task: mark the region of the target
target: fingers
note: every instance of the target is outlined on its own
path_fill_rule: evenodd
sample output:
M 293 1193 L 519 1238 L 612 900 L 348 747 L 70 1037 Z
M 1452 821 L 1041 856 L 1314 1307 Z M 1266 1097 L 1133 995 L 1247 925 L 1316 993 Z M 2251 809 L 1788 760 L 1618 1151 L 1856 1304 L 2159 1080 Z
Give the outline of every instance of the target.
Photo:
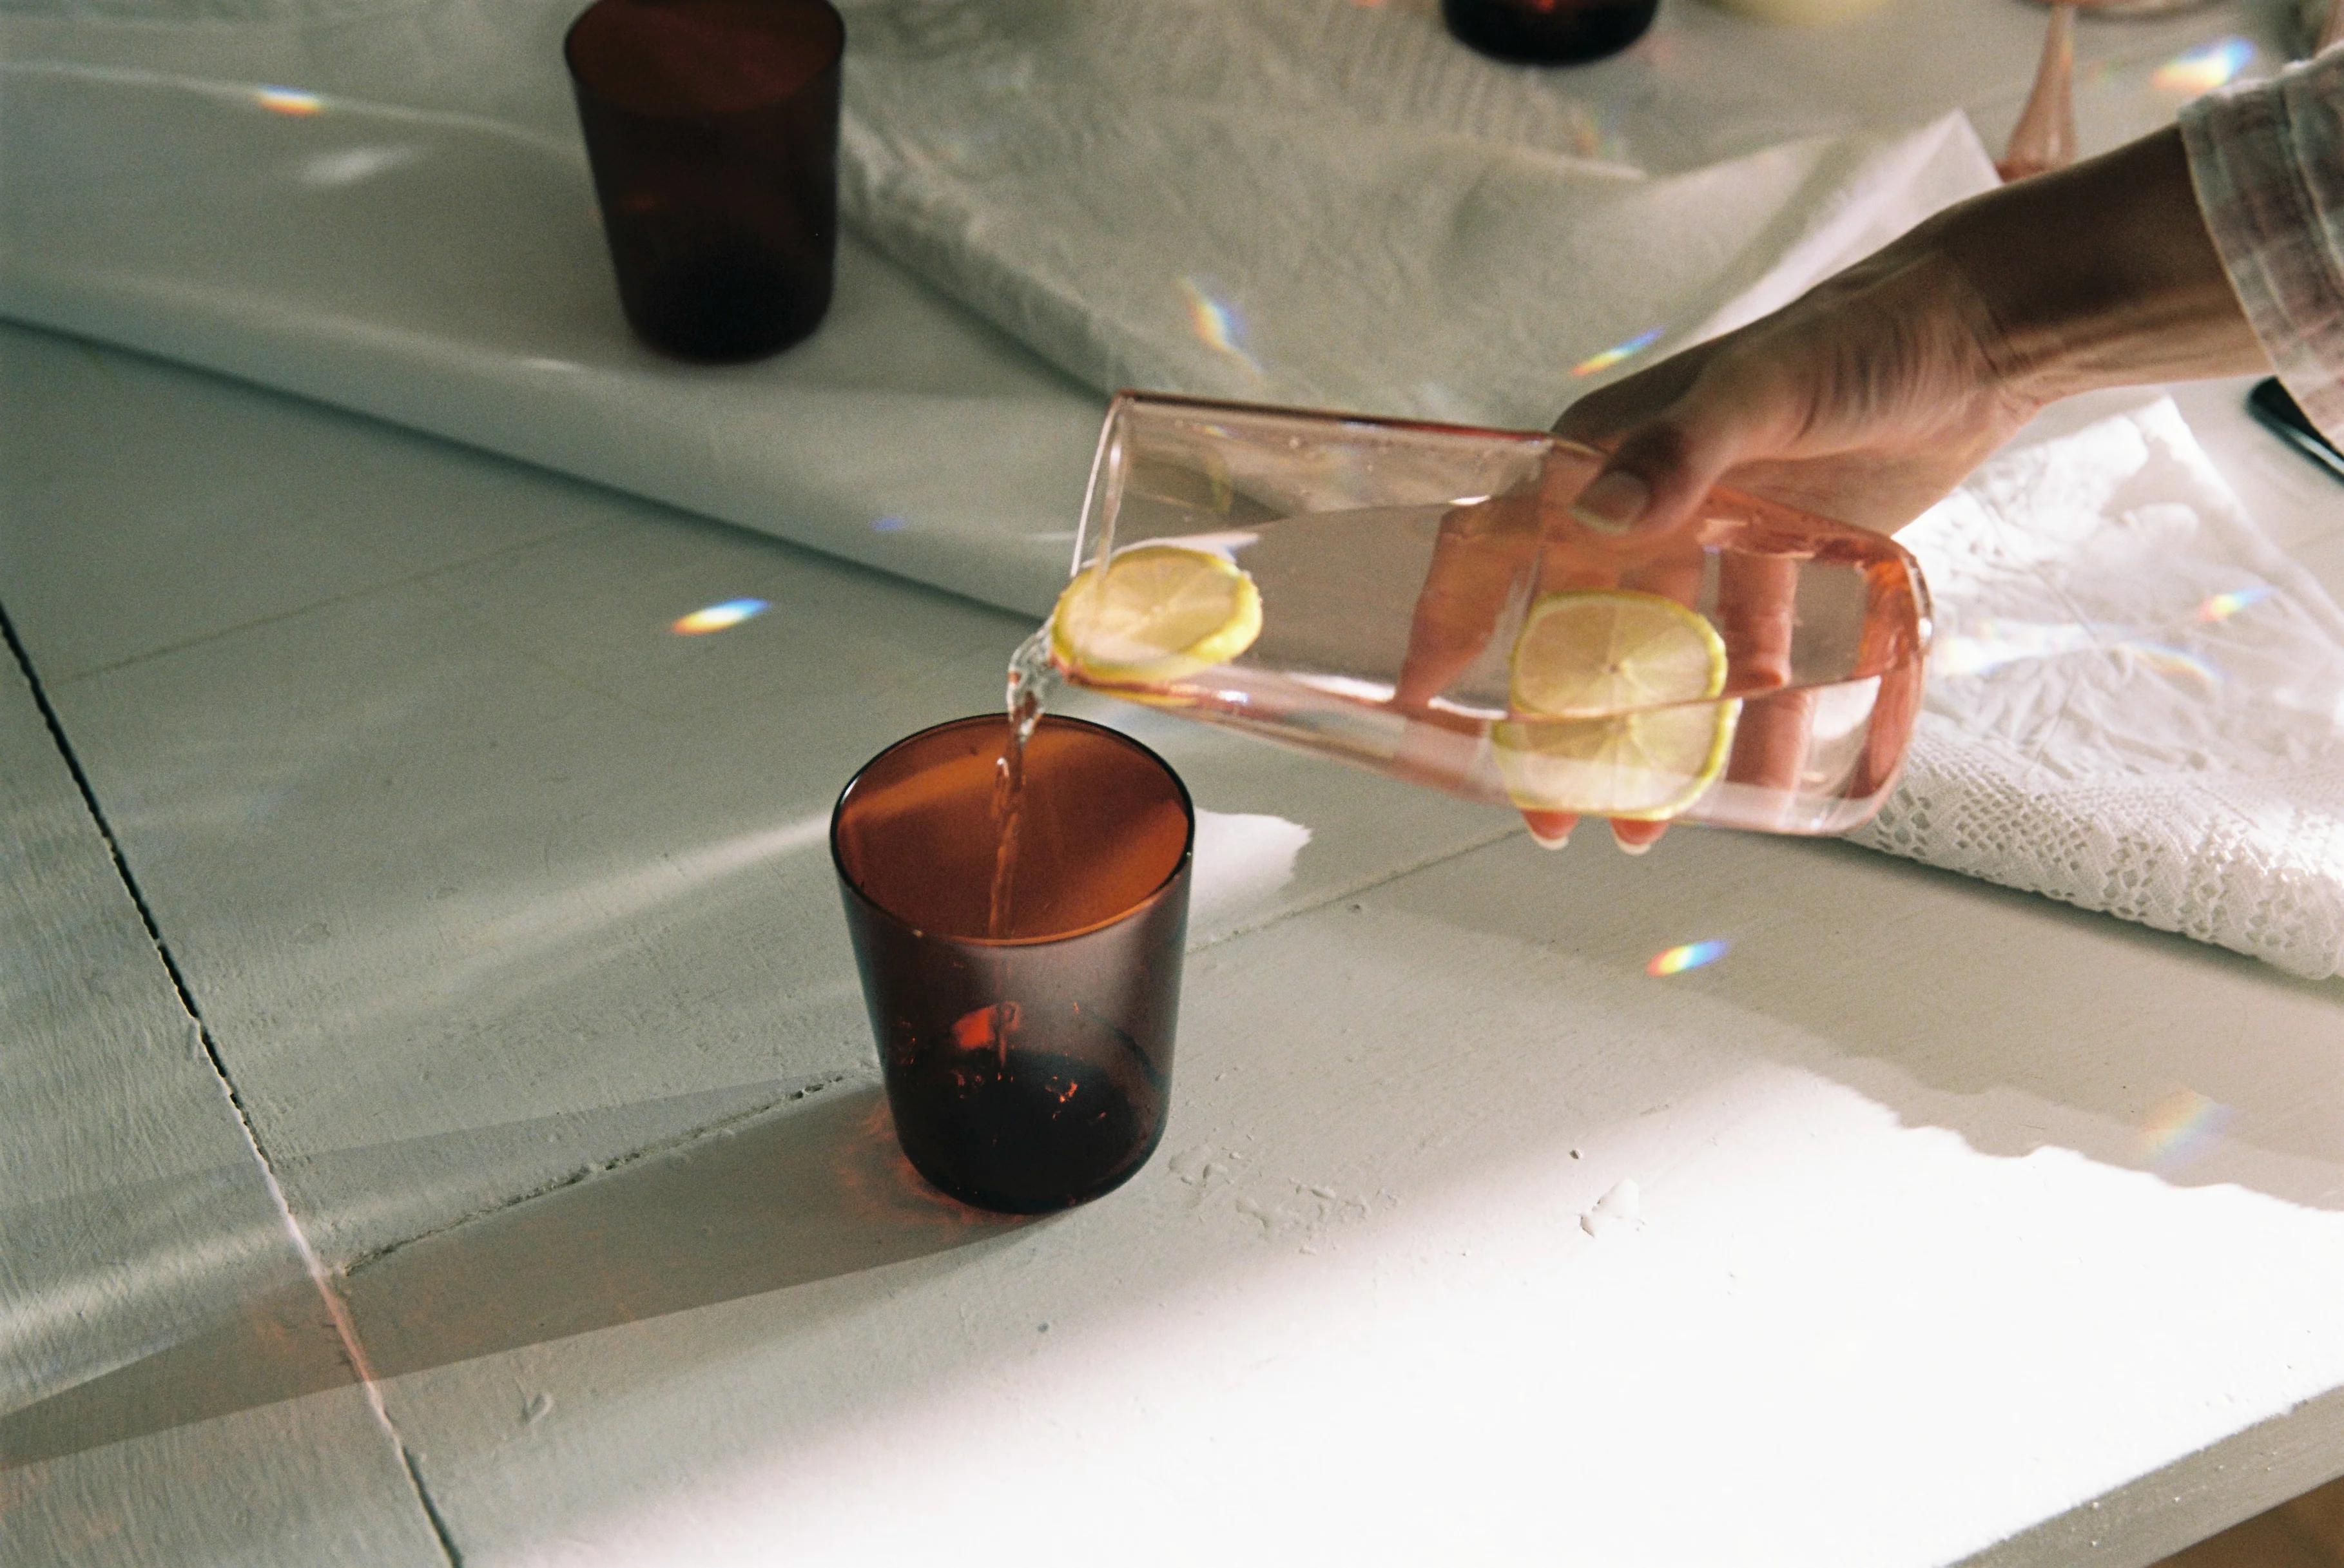
M 1489 642 L 1530 551 L 1536 547 L 1535 522 L 1527 505 L 1507 500 L 1452 511 L 1442 520 L 1414 611 L 1393 701 L 1401 708 L 1417 713 L 1473 663 Z
M 1698 603 L 1703 568 L 1702 551 L 1692 539 L 1662 541 L 1657 548 L 1643 548 L 1623 561 L 1591 561 L 1567 541 L 1549 538 L 1541 564 L 1538 590 L 1541 593 L 1576 589 L 1622 587 L 1670 598 L 1692 608 Z M 1561 849 L 1579 819 L 1568 814 L 1526 811 L 1522 814 L 1534 839 L 1545 848 Z M 1666 830 L 1666 823 L 1615 820 L 1611 823 L 1614 842 L 1622 852 L 1632 855 L 1645 854 Z
M 1531 837 L 1541 847 L 1551 850 L 1560 850 L 1565 846 L 1579 820 L 1575 814 L 1524 809 L 1521 814 Z
M 1699 389 L 1661 416 L 1638 426 L 1623 436 L 1600 471 L 1571 503 L 1571 517 L 1598 534 L 1619 535 L 1634 531 L 1665 531 L 1686 521 L 1710 491 L 1748 449 L 1748 437 L 1734 411 L 1698 400 Z
M 1565 847 L 1581 818 L 1573 814 L 1524 809 L 1521 814 L 1531 838 L 1542 848 L 1555 851 Z M 1638 856 L 1647 852 L 1667 830 L 1668 823 L 1614 819 L 1610 824 L 1616 845 L 1623 853 Z
M 1727 781 L 1758 791 L 1776 812 L 1788 809 L 1807 756 L 1814 721 L 1813 693 L 1787 690 L 1793 680 L 1792 656 L 1800 560 L 1794 557 L 1733 553 L 1721 557 L 1717 625 L 1725 645 L 1735 687 L 1745 694 L 1726 771 Z
M 1615 843 L 1621 851 L 1632 855 L 1640 855 L 1647 852 L 1669 828 L 1667 822 L 1613 819 L 1611 824 Z
M 1557 421 L 1556 432 L 1609 451 L 1610 456 L 1577 496 L 1570 511 L 1578 522 L 1596 533 L 1662 532 L 1683 524 L 1725 472 L 1748 459 L 1788 451 L 1797 442 L 1803 424 L 1798 390 L 1747 349 L 1744 330 L 1694 349 L 1581 400 Z

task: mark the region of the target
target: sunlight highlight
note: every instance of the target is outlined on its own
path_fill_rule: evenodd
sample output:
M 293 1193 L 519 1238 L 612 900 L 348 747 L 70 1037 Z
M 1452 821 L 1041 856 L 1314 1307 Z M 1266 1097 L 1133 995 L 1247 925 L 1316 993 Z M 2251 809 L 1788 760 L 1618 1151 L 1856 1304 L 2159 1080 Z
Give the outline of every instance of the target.
M 1978 622 L 1974 632 L 1942 636 L 1930 655 L 1928 669 L 1932 678 L 1945 679 L 1988 674 L 2012 664 L 2087 652 L 2128 654 L 2161 673 L 2186 676 L 2212 690 L 2224 683 L 2224 673 L 2205 657 L 2184 647 L 2136 636 L 2111 639 L 2085 625 L 2008 622 L 1989 620 Z M 2199 620 L 2216 619 L 2202 605 L 2197 613 Z

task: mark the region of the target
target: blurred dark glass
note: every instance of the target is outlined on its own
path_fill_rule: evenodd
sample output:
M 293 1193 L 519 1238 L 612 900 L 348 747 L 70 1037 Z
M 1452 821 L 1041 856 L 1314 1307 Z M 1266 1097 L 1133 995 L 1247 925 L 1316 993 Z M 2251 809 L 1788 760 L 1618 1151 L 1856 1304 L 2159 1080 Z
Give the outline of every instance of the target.
M 1125 735 L 1082 721 L 1046 716 L 1029 744 L 1019 847 L 1007 936 L 985 936 L 996 845 L 993 784 L 1009 734 L 1004 716 L 960 719 L 906 738 L 867 764 L 844 791 L 833 817 L 832 850 L 898 1138 L 910 1162 L 936 1188 L 978 1207 L 1011 1212 L 1043 1212 L 1091 1199 L 1128 1179 L 1152 1154 L 1165 1126 L 1186 928 L 1194 815 L 1185 787 L 1160 757 Z
M 1628 47 L 1648 29 L 1657 12 L 1658 0 L 1443 0 L 1443 16 L 1452 35 L 1478 51 L 1508 61 L 1546 64 L 1565 64 L 1594 60 Z
M 625 316 L 650 346 L 683 359 L 721 363 L 761 358 L 800 341 L 818 326 L 831 299 L 836 235 L 836 157 L 844 23 L 825 0 L 597 0 L 571 28 L 564 46 Z

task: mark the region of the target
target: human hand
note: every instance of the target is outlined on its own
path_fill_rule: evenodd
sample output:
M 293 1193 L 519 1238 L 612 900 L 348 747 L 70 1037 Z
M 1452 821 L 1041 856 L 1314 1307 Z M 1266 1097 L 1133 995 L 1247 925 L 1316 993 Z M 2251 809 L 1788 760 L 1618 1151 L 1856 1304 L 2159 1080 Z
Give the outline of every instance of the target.
M 1855 525 L 1890 531 L 1925 510 L 2051 400 L 2096 388 L 2247 372 L 2267 365 L 2198 212 L 2180 136 L 2169 128 L 2089 161 L 1982 195 L 1945 212 L 1770 316 L 1605 387 L 1571 405 L 1554 428 L 1612 455 L 1573 509 L 1586 526 L 1612 531 L 1664 531 L 1681 524 L 1717 481 Z
M 1702 500 L 1718 483 L 1847 523 L 1889 532 L 1929 508 L 2051 400 L 2096 388 L 2248 371 L 2266 364 L 2198 214 L 2178 133 L 2167 129 L 2088 162 L 1974 197 L 1767 317 L 1584 397 L 1558 420 L 1556 432 L 1605 452 L 1599 472 L 1570 496 L 1464 508 L 1443 530 L 1421 597 L 1396 704 L 1417 711 L 1485 648 L 1524 560 L 1508 551 L 1542 550 L 1540 587 L 1639 586 L 1683 600 L 1672 554 Z M 1796 560 L 1755 558 L 1722 575 L 1713 616 L 1743 691 L 1786 683 Z M 1784 788 L 1805 747 L 1803 706 L 1790 694 L 1744 708 L 1726 779 Z M 1524 814 L 1542 844 L 1567 836 L 1572 818 L 1537 812 Z M 1648 847 L 1664 824 L 1616 822 L 1623 847 Z M 1478 538 L 1492 531 L 1521 537 L 1502 551 Z
M 1571 507 L 1578 521 L 1600 532 L 1665 532 L 1687 522 L 1699 501 L 1730 474 L 1733 488 L 1877 531 L 1890 531 L 1934 504 L 2040 407 L 2012 375 L 1991 312 L 1963 274 L 1925 246 L 1894 248 L 1827 281 L 1775 314 L 1683 352 L 1579 400 L 1555 424 L 1557 433 L 1609 452 L 1608 461 Z
M 1703 499 L 1723 481 L 1741 491 L 1886 532 L 1931 506 L 2037 410 L 2009 369 L 1991 313 L 1975 289 L 1929 245 L 1884 251 L 1759 322 L 1699 346 L 1579 400 L 1556 423 L 1557 433 L 1609 453 L 1600 473 L 1571 501 L 1570 518 L 1596 536 L 1661 541 L 1680 537 Z M 1797 560 L 1735 554 L 1723 557 L 1713 618 L 1741 688 L 1788 684 Z M 1794 785 L 1807 746 L 1812 705 L 1801 693 L 1745 705 L 1724 778 L 1766 794 L 1787 794 Z M 1692 602 L 1701 577 L 1698 550 L 1686 566 L 1663 550 L 1662 568 L 1644 562 L 1615 581 Z M 1665 832 L 1665 822 L 1613 821 L 1620 847 L 1641 854 Z M 1533 837 L 1551 847 L 1567 838 L 1573 818 L 1525 812 Z

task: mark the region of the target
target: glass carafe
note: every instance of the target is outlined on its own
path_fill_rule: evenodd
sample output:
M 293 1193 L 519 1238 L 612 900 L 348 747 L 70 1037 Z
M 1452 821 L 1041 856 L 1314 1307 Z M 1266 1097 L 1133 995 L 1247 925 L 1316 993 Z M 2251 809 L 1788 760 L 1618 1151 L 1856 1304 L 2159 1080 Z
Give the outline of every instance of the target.
M 1143 546 L 1175 546 L 1230 563 L 1246 578 L 1258 631 L 1221 661 L 1144 680 L 1104 679 L 1056 641 L 1052 663 L 1073 683 L 1480 799 L 1529 810 L 1702 823 L 1788 834 L 1841 833 L 1870 819 L 1894 784 L 1915 718 L 1931 627 L 1926 591 L 1914 559 L 1887 537 L 1718 490 L 1688 527 L 1659 536 L 1612 537 L 1584 528 L 1567 508 L 1600 465 L 1600 454 L 1556 437 L 1126 393 L 1111 405 L 1095 461 L 1075 556 L 1077 582 Z M 1624 668 L 1647 656 L 1675 673 L 1662 701 L 1577 702 L 1569 693 L 1628 689 L 1591 679 L 1612 652 Z

